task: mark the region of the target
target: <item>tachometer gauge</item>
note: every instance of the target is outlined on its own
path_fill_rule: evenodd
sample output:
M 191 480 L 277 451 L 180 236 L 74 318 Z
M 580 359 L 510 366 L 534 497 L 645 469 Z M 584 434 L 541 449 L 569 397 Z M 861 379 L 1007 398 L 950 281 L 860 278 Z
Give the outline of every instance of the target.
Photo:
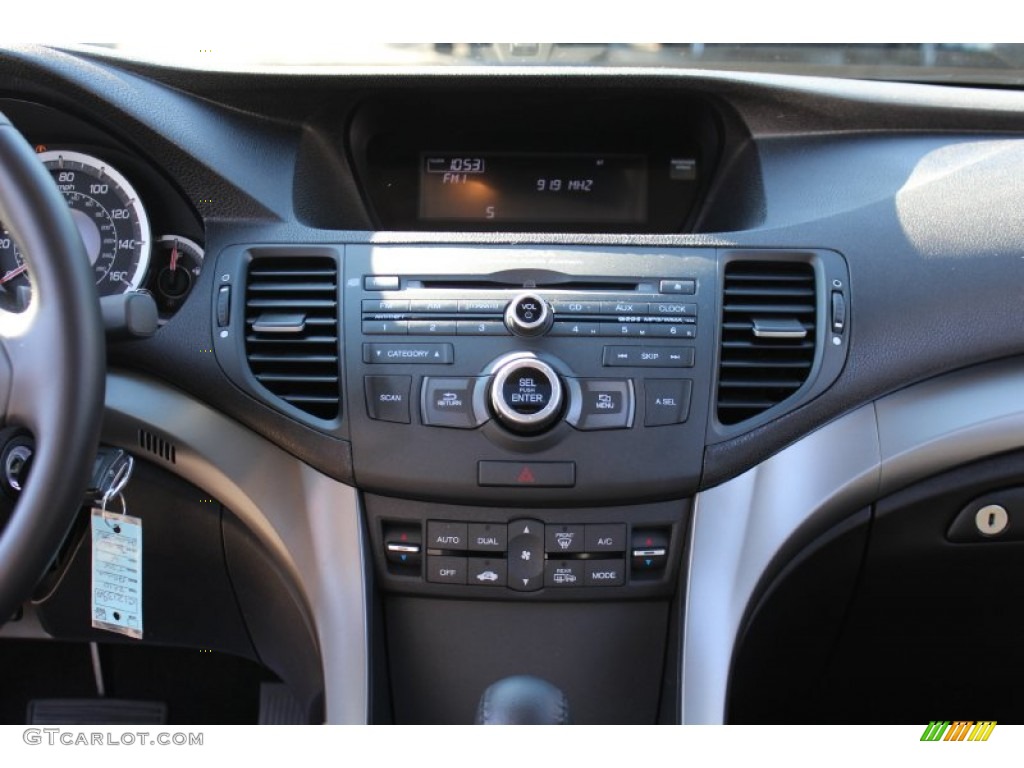
M 94 270 L 97 292 L 102 296 L 118 294 L 138 288 L 145 278 L 150 256 L 150 230 L 147 215 L 134 189 L 121 173 L 102 160 L 79 152 L 55 150 L 40 153 L 38 157 L 49 170 L 68 204 Z M 0 226 L 0 307 L 9 311 L 21 311 L 27 306 L 30 295 L 28 268 L 22 253 L 7 231 Z
M 31 294 L 31 289 L 28 276 L 27 268 L 20 251 L 9 232 L 5 229 L 0 229 L 0 308 L 12 312 L 20 312 L 25 310 L 28 306 Z

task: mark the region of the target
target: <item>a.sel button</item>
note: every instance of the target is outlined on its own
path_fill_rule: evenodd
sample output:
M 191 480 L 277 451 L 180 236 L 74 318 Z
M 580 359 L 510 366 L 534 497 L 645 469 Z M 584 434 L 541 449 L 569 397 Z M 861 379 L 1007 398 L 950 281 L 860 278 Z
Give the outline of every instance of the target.
M 648 427 L 661 426 L 682 423 L 686 421 L 689 412 L 692 384 L 692 380 L 660 379 L 648 379 L 644 381 L 645 395 L 645 412 L 644 425 Z
M 624 584 L 624 560 L 587 560 L 586 565 L 586 586 L 620 586 Z
M 364 384 L 367 412 L 370 419 L 400 423 L 410 423 L 410 415 L 409 400 L 411 384 L 411 376 L 364 376 Z

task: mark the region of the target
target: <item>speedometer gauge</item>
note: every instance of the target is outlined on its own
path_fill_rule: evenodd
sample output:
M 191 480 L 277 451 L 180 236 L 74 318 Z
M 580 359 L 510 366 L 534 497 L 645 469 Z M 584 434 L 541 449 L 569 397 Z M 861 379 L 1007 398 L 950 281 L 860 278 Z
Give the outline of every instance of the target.
M 99 158 L 73 151 L 55 150 L 43 152 L 38 155 L 51 174 L 68 204 L 94 271 L 97 290 L 100 296 L 117 294 L 138 288 L 144 280 L 150 257 L 150 229 L 147 215 L 134 189 L 121 173 Z M 5 292 L 0 298 L 0 305 L 15 312 L 24 307 L 28 297 L 28 279 L 24 257 L 5 230 L 0 238 L 0 286 Z M 30 272 L 31 257 L 29 253 L 28 258 Z
M 150 230 L 147 215 L 134 189 L 120 173 L 100 159 L 81 153 L 57 150 L 40 153 L 39 158 L 49 170 L 69 205 L 94 269 L 98 289 L 101 296 L 121 293 L 139 286 L 145 276 L 150 250 Z

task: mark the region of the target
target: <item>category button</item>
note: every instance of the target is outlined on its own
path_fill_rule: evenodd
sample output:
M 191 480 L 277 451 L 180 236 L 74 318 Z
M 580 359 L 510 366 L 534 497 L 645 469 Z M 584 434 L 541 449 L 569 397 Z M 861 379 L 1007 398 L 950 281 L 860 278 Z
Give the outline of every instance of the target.
M 370 419 L 406 424 L 410 423 L 410 410 L 409 401 L 411 385 L 411 376 L 364 376 L 364 384 L 367 412 Z
M 451 364 L 454 359 L 453 344 L 447 343 L 363 343 L 363 362 L 367 364 Z

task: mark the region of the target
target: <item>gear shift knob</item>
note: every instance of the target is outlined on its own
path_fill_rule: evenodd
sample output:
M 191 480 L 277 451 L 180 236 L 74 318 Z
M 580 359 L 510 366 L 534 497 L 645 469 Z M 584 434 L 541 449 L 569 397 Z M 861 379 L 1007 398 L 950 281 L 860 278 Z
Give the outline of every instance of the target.
M 481 698 L 477 712 L 476 725 L 569 725 L 569 707 L 567 698 L 561 690 L 545 680 L 530 676 L 514 676 L 499 680 L 488 687 Z

